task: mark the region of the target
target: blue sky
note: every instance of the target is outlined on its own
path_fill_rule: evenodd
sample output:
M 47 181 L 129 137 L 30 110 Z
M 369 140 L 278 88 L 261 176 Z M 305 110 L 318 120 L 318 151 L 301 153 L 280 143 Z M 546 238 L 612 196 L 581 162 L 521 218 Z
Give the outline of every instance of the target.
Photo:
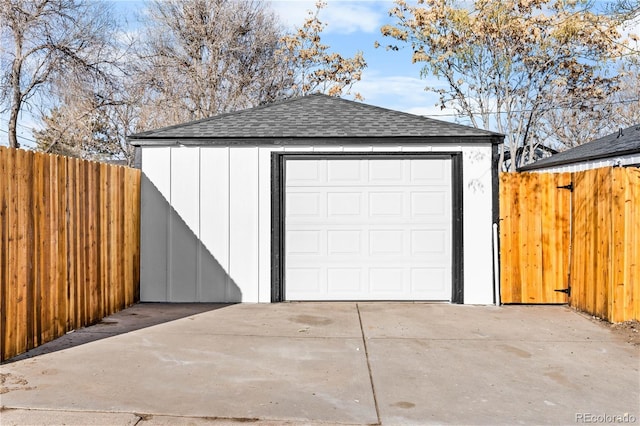
M 435 80 L 427 81 L 420 78 L 420 66 L 411 63 L 411 50 L 388 51 L 383 47 L 392 40 L 386 40 L 381 36 L 380 29 L 385 23 L 392 23 L 387 13 L 393 5 L 393 1 L 341 0 L 328 0 L 328 6 L 321 11 L 320 20 L 327 24 L 322 37 L 323 43 L 328 44 L 332 50 L 346 56 L 351 56 L 358 51 L 362 51 L 368 65 L 363 74 L 362 80 L 354 86 L 354 90 L 362 95 L 365 103 L 416 114 L 435 116 L 445 120 L 454 120 L 451 111 L 442 111 L 435 106 L 438 101 L 438 96 L 423 89 L 428 85 L 439 85 Z M 306 16 L 306 11 L 314 8 L 315 1 L 290 1 L 276 0 L 271 2 L 272 7 L 289 28 L 301 26 Z M 381 48 L 373 48 L 376 41 L 380 42 Z
M 392 23 L 387 11 L 394 5 L 392 0 L 328 0 L 328 6 L 321 11 L 320 18 L 327 26 L 322 36 L 323 43 L 329 45 L 331 50 L 350 57 L 357 51 L 362 51 L 368 66 L 365 70 L 361 81 L 354 86 L 354 90 L 362 95 L 365 103 L 415 114 L 424 115 L 447 121 L 456 121 L 453 111 L 439 109 L 437 95 L 424 90 L 426 86 L 442 86 L 435 78 L 420 79 L 420 65 L 411 64 L 411 50 L 388 51 L 383 47 L 390 42 L 381 36 L 380 29 L 383 24 Z M 302 25 L 307 15 L 307 11 L 314 8 L 315 0 L 267 0 L 278 15 L 285 26 L 291 30 Z M 146 0 L 103 0 L 113 3 L 114 11 L 131 22 L 132 32 L 136 24 L 135 16 L 144 9 Z M 31 128 L 38 126 L 38 120 L 26 110 L 21 117 L 19 128 L 19 135 L 26 146 L 33 146 L 27 139 L 32 139 Z M 7 115 L 0 115 L 0 129 L 6 129 Z M 6 133 L 0 131 L 0 145 L 7 145 Z M 373 45 L 377 40 L 382 46 L 376 49 Z M 606 3 L 600 0 L 599 4 Z
M 328 25 L 322 35 L 323 43 L 328 44 L 331 50 L 350 57 L 357 51 L 362 51 L 368 64 L 361 81 L 354 86 L 354 91 L 361 93 L 365 103 L 416 114 L 434 115 L 443 120 L 455 120 L 450 111 L 441 111 L 436 105 L 438 96 L 425 92 L 424 88 L 429 82 L 420 79 L 420 66 L 411 64 L 411 54 L 410 50 L 398 51 L 386 51 L 385 47 L 374 48 L 375 40 L 387 45 L 380 33 L 380 27 L 389 21 L 388 11 L 393 5 L 393 1 L 341 0 L 329 0 L 326 8 L 321 11 L 320 19 Z M 290 29 L 301 26 L 306 16 L 307 11 L 314 8 L 315 0 L 274 0 L 269 2 L 286 27 Z M 39 121 L 35 115 L 25 110 L 21 115 L 18 129 L 19 139 L 24 146 L 33 146 L 31 128 L 37 128 Z M 135 15 L 145 8 L 145 0 L 114 0 L 114 11 L 130 21 L 134 27 Z M 0 116 L 0 129 L 6 129 L 8 115 L 4 114 Z M 0 145 L 8 145 L 6 133 L 0 131 Z
M 322 42 L 329 45 L 331 50 L 349 57 L 362 50 L 368 65 L 361 81 L 354 86 L 354 91 L 361 93 L 366 103 L 416 114 L 450 114 L 440 118 L 452 120 L 451 111 L 442 111 L 436 106 L 437 96 L 423 91 L 427 84 L 438 84 L 433 81 L 429 82 L 420 79 L 420 66 L 411 63 L 411 52 L 407 49 L 395 52 L 388 51 L 383 47 L 386 43 L 380 32 L 380 28 L 386 23 L 391 22 L 387 12 L 394 4 L 392 0 L 377 1 L 373 0 L 328 0 L 328 6 L 321 11 L 320 20 L 327 25 L 322 35 Z M 307 15 L 307 10 L 315 10 L 315 0 L 266 0 L 285 26 L 291 30 L 302 25 Z M 114 0 L 114 7 L 125 16 L 133 16 L 144 8 L 145 0 Z M 373 44 L 378 40 L 382 46 L 376 49 Z

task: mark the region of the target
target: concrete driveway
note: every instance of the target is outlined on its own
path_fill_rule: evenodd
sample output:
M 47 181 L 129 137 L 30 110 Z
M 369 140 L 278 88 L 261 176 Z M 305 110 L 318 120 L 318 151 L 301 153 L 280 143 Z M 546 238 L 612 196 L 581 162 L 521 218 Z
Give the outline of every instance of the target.
M 280 304 L 198 305 L 141 304 L 105 319 L 101 324 L 80 330 L 2 365 L 1 424 L 189 425 L 252 422 L 259 424 L 576 424 L 623 420 L 640 422 L 640 351 L 604 326 L 563 306 L 510 306 L 504 307 L 409 303 L 284 303 Z

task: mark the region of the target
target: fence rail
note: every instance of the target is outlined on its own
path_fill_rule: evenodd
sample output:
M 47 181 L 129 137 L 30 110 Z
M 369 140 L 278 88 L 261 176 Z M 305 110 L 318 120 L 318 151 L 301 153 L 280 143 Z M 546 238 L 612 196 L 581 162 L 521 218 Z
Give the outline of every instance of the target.
M 108 315 L 134 303 L 139 297 L 139 226 L 140 170 L 70 158 L 0 147 L 0 329 L 0 359 L 5 360 L 56 338 L 71 330 L 94 323 Z
M 640 319 L 640 170 L 632 168 L 602 168 L 573 173 L 504 173 L 500 177 L 501 261 L 501 297 L 503 303 L 567 303 L 580 310 L 614 322 Z M 569 287 L 571 291 L 570 297 L 556 291 Z M 571 183 L 571 190 L 565 187 Z

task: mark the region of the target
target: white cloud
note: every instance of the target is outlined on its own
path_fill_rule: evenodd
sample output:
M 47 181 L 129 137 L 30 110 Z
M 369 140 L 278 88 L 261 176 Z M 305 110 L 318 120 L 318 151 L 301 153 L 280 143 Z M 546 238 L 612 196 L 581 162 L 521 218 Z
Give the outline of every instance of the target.
M 324 33 L 350 34 L 356 32 L 372 33 L 378 32 L 386 15 L 386 11 L 392 3 L 391 1 L 367 1 L 357 0 L 347 1 L 343 0 L 333 1 L 329 0 L 327 6 L 320 13 L 320 21 L 327 24 Z M 301 26 L 307 16 L 307 11 L 315 9 L 315 1 L 304 0 L 300 1 L 280 0 L 271 0 L 271 6 L 286 26 L 291 28 Z
M 451 109 L 441 109 L 439 105 L 439 98 L 437 94 L 424 90 L 428 86 L 435 86 L 442 85 L 435 79 L 422 79 L 408 76 L 394 75 L 384 76 L 374 72 L 364 72 L 362 80 L 355 85 L 353 91 L 360 93 L 364 98 L 366 103 L 383 106 L 388 108 L 413 114 L 427 116 L 447 121 L 455 121 L 455 111 Z
M 640 49 L 640 41 L 634 41 L 629 37 L 633 34 L 636 38 L 636 40 L 640 40 L 640 15 L 634 19 L 625 23 L 622 27 L 621 34 L 624 39 L 629 47 L 636 50 Z

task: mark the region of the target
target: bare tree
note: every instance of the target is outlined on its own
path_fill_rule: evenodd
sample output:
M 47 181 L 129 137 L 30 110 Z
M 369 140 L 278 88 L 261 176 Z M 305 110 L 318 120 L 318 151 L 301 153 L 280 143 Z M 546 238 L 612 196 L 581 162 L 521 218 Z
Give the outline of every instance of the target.
M 621 71 L 620 82 L 617 91 L 612 93 L 609 97 L 609 101 L 611 106 L 611 115 L 607 121 L 608 129 L 611 133 L 621 128 L 629 127 L 635 125 L 640 124 L 640 54 L 630 59 Z
M 451 0 L 418 0 L 417 6 L 404 0 L 395 0 L 396 6 L 390 12 L 396 23 L 382 27 L 382 34 L 395 39 L 398 43 L 388 47 L 395 51 L 402 45 L 408 45 L 413 50 L 413 62 L 424 63 L 423 76 L 432 75 L 444 81 L 445 88 L 426 88 L 439 94 L 441 108 L 452 107 L 475 127 L 492 128 L 506 135 L 505 144 L 512 153 L 523 150 L 531 154 L 522 156 L 533 162 L 535 151 L 542 140 L 538 131 L 547 111 L 557 108 L 589 108 L 589 104 L 605 102 L 608 95 L 617 89 L 618 75 L 611 75 L 609 66 L 628 52 L 620 32 L 621 19 L 593 11 L 588 2 L 572 2 L 560 0 L 476 0 L 467 5 Z
M 147 15 L 149 20 L 140 60 L 142 68 L 140 73 L 148 90 L 145 109 L 141 113 L 142 127 L 148 128 L 202 118 L 220 113 L 254 106 L 278 98 L 290 84 L 287 69 L 288 64 L 278 60 L 275 55 L 282 32 L 274 14 L 261 2 L 253 0 L 165 0 L 152 2 Z
M 42 114 L 44 128 L 34 132 L 38 150 L 42 151 L 95 160 L 124 160 L 130 167 L 134 161 L 134 149 L 126 142 L 126 135 L 134 132 L 140 103 L 138 99 L 133 99 L 133 92 L 124 83 L 113 88 L 103 85 L 97 86 L 88 82 L 71 81 L 53 83 L 58 90 L 59 104 Z M 131 80 L 126 76 L 121 77 L 126 82 Z
M 607 92 L 604 97 L 600 98 L 583 99 L 570 105 L 557 108 L 551 108 L 544 113 L 544 118 L 541 122 L 539 128 L 540 137 L 546 140 L 548 144 L 559 150 L 563 150 L 577 146 L 614 132 L 621 128 L 629 127 L 640 123 L 640 67 L 638 61 L 628 60 L 619 68 L 617 85 L 614 90 Z M 556 96 L 561 96 L 560 91 Z
M 70 77 L 54 72 L 47 88 L 59 102 L 43 107 L 44 129 L 35 133 L 38 147 L 45 151 L 96 159 L 117 158 L 133 164 L 134 150 L 126 143 L 128 134 L 206 117 L 221 113 L 254 106 L 281 98 L 321 90 L 337 96 L 360 78 L 364 62 L 360 54 L 353 59 L 346 59 L 319 43 L 323 26 L 312 11 L 303 33 L 286 34 L 272 12 L 259 0 L 168 0 L 153 2 L 142 16 L 140 38 L 133 54 L 123 53 L 125 60 L 116 79 L 100 81 L 81 75 Z M 298 86 L 300 76 L 313 74 L 313 86 Z M 122 46 L 116 46 L 126 51 L 133 42 L 127 42 Z
M 106 76 L 105 67 L 112 64 L 113 52 L 110 48 L 114 24 L 104 3 L 85 0 L 0 0 L 0 39 L 3 49 L 0 64 L 0 104 L 3 110 L 10 113 L 8 130 L 10 147 L 19 147 L 16 132 L 19 113 L 34 97 L 47 94 L 54 75 L 63 75 L 67 77 L 85 75 L 98 80 Z M 43 104 L 43 97 L 39 97 L 38 103 Z
M 353 58 L 346 58 L 336 52 L 331 52 L 328 45 L 321 43 L 321 34 L 327 25 L 318 19 L 320 12 L 328 3 L 321 1 L 317 1 L 315 10 L 308 11 L 305 23 L 292 34 L 288 34 L 282 38 L 282 47 L 278 53 L 291 64 L 290 76 L 295 79 L 292 88 L 292 94 L 299 95 L 320 92 L 334 96 L 340 96 L 345 92 L 349 94 L 354 83 L 361 80 L 363 69 L 367 66 L 361 51 L 357 52 Z M 354 98 L 363 99 L 359 93 L 355 93 Z

